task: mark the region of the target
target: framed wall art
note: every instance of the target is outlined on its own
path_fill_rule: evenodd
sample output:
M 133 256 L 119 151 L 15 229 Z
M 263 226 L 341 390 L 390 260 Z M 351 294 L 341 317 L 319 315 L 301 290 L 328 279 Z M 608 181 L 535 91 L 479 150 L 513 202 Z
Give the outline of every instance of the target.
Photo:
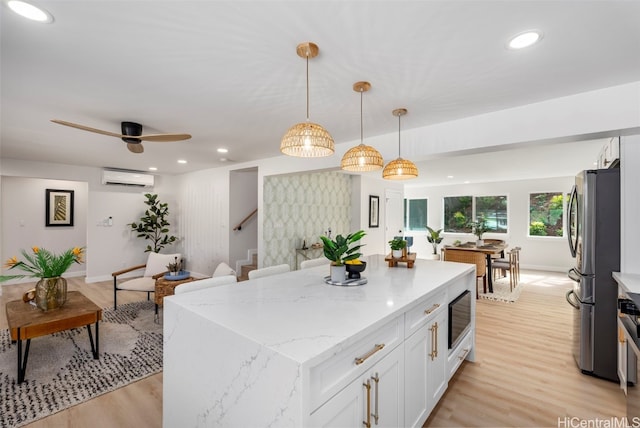
M 369 228 L 375 228 L 379 227 L 379 197 L 371 195 L 369 197 Z
M 74 190 L 66 190 L 46 189 L 46 227 L 65 226 L 74 226 Z

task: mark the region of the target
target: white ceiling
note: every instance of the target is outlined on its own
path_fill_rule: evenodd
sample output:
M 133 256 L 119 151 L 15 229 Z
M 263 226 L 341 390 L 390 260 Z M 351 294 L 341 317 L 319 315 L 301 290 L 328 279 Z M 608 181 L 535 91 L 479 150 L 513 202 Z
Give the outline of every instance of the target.
M 296 44 L 311 40 L 320 46 L 320 55 L 310 61 L 310 117 L 330 131 L 337 143 L 360 140 L 360 97 L 351 88 L 359 79 L 372 82 L 372 90 L 364 95 L 364 124 L 365 136 L 395 133 L 398 120 L 390 112 L 402 106 L 410 111 L 402 122 L 402 129 L 419 127 L 639 80 L 640 72 L 640 1 L 300 1 L 38 1 L 32 2 L 46 8 L 56 19 L 52 24 L 35 24 L 12 14 L 3 2 L 1 9 L 1 157 L 100 167 L 104 166 L 143 170 L 156 165 L 160 173 L 173 174 L 225 165 L 218 158 L 241 162 L 279 155 L 279 140 L 290 126 L 305 119 L 305 61 L 296 55 Z M 121 120 L 142 122 L 145 133 L 191 133 L 193 138 L 183 142 L 145 144 L 145 154 L 130 154 L 122 140 L 53 124 L 55 118 L 119 133 Z M 517 52 L 504 48 L 509 36 L 533 27 L 545 33 L 541 44 Z M 462 158 L 445 158 L 425 167 L 425 171 L 447 167 L 440 174 L 460 176 L 456 170 L 467 157 L 472 164 L 480 154 Z M 504 156 L 503 165 L 514 164 L 512 157 L 528 153 L 511 150 L 484 160 Z M 514 174 L 523 178 L 532 162 L 522 162 Z M 230 149 L 227 155 L 216 154 L 218 146 Z M 185 166 L 176 164 L 178 157 L 189 161 Z M 591 147 L 595 154 L 600 142 Z

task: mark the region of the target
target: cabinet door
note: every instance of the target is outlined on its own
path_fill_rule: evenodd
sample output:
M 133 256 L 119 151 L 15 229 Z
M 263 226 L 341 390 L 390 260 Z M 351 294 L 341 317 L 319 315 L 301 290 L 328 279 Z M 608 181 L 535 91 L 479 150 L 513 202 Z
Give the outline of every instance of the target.
M 447 330 L 447 312 L 441 311 L 430 324 L 430 341 L 431 345 L 430 356 L 428 360 L 428 365 L 427 380 L 429 391 L 429 399 L 428 412 L 430 413 L 444 393 L 448 385 L 447 378 L 447 359 L 448 353 Z
M 408 376 L 405 383 L 405 417 L 406 425 L 410 427 L 421 427 L 423 423 L 428 417 L 427 403 L 430 395 L 427 382 L 427 366 L 431 347 L 430 324 L 423 326 L 419 329 L 405 341 L 405 369 Z
M 400 427 L 404 426 L 404 402 L 405 392 L 404 381 L 405 377 L 404 362 L 404 348 L 399 346 L 382 359 L 371 369 L 371 402 L 372 426 L 377 427 Z
M 351 383 L 344 389 L 334 396 L 311 415 L 309 421 L 311 426 L 316 427 L 362 427 L 365 420 L 366 422 L 366 402 L 367 394 L 371 394 L 371 381 L 368 376 L 359 378 Z M 365 387 L 368 381 L 369 388 Z

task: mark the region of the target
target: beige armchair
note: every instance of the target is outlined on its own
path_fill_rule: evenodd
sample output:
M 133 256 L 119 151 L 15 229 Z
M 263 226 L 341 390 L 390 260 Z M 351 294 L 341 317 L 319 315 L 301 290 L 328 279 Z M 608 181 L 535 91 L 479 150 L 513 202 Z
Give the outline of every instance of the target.
M 487 280 L 486 257 L 482 252 L 457 249 L 445 248 L 444 255 L 444 261 L 448 261 L 472 264 L 476 264 L 476 298 L 478 298 L 478 286 L 477 279 L 482 278 L 483 280 L 483 290 L 486 295 L 487 291 Z
M 151 251 L 148 256 L 147 263 L 134 266 L 112 273 L 114 292 L 114 310 L 117 309 L 117 292 L 121 290 L 147 292 L 147 300 L 150 300 L 150 293 L 155 291 L 155 284 L 156 280 L 164 275 L 167 271 L 167 264 L 175 262 L 176 258 L 180 263 L 181 259 L 181 254 L 177 253 L 173 254 L 159 254 Z M 125 280 L 117 280 L 120 275 L 144 269 L 143 276 Z

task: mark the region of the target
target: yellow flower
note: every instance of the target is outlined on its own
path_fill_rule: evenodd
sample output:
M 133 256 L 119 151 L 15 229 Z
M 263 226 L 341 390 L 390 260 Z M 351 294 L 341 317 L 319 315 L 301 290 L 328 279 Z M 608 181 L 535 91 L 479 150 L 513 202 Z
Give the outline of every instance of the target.
M 32 250 L 36 255 L 39 251 L 39 247 L 35 246 L 33 248 L 32 246 Z
M 82 255 L 82 249 L 78 247 L 74 247 L 72 250 L 73 254 L 77 257 L 78 257 Z
M 7 260 L 4 266 L 4 267 L 9 268 L 13 267 L 14 266 L 18 263 L 18 261 L 16 256 L 13 256 Z

